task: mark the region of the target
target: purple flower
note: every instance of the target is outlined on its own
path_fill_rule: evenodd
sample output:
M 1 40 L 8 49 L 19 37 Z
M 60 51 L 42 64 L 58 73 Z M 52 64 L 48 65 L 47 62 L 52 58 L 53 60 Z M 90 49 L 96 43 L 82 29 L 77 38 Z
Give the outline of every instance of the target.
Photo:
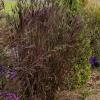
M 91 67 L 99 67 L 100 65 L 100 64 L 95 56 L 91 56 L 93 57 L 90 57 L 89 62 L 91 65 Z
M 16 95 L 15 93 L 0 93 L 0 96 L 4 97 L 4 100 L 19 100 L 19 99 Z
M 91 57 L 90 57 L 89 62 L 92 66 L 96 61 L 97 63 L 97 58 L 94 56 L 93 56 Z

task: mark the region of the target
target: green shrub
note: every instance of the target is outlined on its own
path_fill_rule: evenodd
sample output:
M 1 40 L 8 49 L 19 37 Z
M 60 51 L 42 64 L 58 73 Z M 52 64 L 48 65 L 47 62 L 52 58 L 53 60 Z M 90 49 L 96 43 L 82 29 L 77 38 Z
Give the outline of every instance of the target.
M 68 76 L 65 77 L 65 81 L 67 88 L 71 90 L 71 89 L 75 89 L 80 87 L 84 84 L 85 84 L 88 79 L 89 79 L 90 75 L 90 66 L 88 62 L 88 58 L 91 56 L 92 52 L 92 51 L 90 47 L 90 42 L 89 38 L 87 38 L 83 36 L 85 34 L 81 33 L 80 34 L 82 35 L 82 39 L 80 36 L 78 42 L 76 43 L 76 47 L 77 49 L 75 50 L 72 58 L 72 62 L 69 63 L 72 63 L 72 70 L 71 74 L 70 72 L 68 73 L 67 71 Z M 70 55 L 72 53 L 71 51 Z
M 69 28 L 70 26 L 72 30 L 76 30 L 77 34 L 77 35 L 74 39 L 76 42 L 73 43 L 74 48 L 68 48 L 70 49 L 66 51 L 68 52 L 63 54 L 66 55 L 67 58 L 65 58 L 67 63 L 66 66 L 67 69 L 66 70 L 70 69 L 71 70 L 66 72 L 68 73 L 65 75 L 65 83 L 67 88 L 69 89 L 73 89 L 81 87 L 84 83 L 85 84 L 88 79 L 89 79 L 90 75 L 90 66 L 88 60 L 91 55 L 92 55 L 92 51 L 90 43 L 91 41 L 91 37 L 90 39 L 88 32 L 90 31 L 88 31 L 90 27 L 88 26 L 89 24 L 87 26 L 88 21 L 86 19 L 84 9 L 86 2 L 85 0 L 82 1 L 78 0 L 73 1 L 71 0 L 64 0 L 60 1 L 65 5 L 65 4 L 69 5 L 70 8 L 69 13 L 70 11 L 69 16 L 70 16 L 69 20 L 72 19 L 71 21 L 73 22 L 75 18 L 75 16 L 79 15 L 78 16 L 78 20 L 75 22 L 74 23 L 80 22 L 78 26 L 79 30 L 80 29 L 77 33 L 77 26 L 76 28 L 75 25 L 69 25 Z M 89 17 L 89 16 L 90 15 L 86 16 Z M 91 22 L 90 20 L 89 22 Z M 76 29 L 74 29 L 75 27 Z M 72 55 L 69 55 L 70 54 Z M 68 60 L 69 59 L 71 60 Z
M 87 28 L 87 32 L 88 36 L 90 39 L 91 43 L 92 55 L 95 55 L 99 60 L 100 58 L 100 44 L 99 46 L 100 40 L 100 33 L 99 35 L 100 31 L 100 12 L 99 14 L 100 10 L 100 7 L 95 7 L 97 8 L 93 7 L 91 8 L 87 9 L 89 8 L 85 9 L 84 14 L 85 20 L 86 18 Z

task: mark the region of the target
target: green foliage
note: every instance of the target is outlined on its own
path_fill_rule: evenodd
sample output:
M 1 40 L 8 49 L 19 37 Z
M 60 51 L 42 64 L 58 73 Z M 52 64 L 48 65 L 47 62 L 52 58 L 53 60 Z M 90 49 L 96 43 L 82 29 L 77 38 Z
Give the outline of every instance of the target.
M 81 34 L 79 38 L 80 42 L 79 40 L 79 43 L 77 43 L 79 46 L 80 47 L 76 50 L 78 50 L 78 54 L 76 58 L 74 59 L 78 59 L 74 62 L 74 68 L 73 66 L 74 71 L 73 72 L 75 73 L 71 73 L 72 75 L 69 74 L 69 77 L 66 77 L 66 82 L 68 86 L 70 86 L 69 90 L 70 89 L 74 89 L 80 87 L 85 83 L 86 83 L 86 80 L 89 79 L 90 73 L 90 65 L 88 63 L 88 58 L 92 55 L 98 56 L 97 57 L 100 61 L 100 43 L 99 45 L 100 41 L 100 13 L 99 15 L 100 9 L 96 8 L 92 8 L 90 9 L 81 9 L 80 13 L 82 18 L 84 19 L 83 21 L 85 25 L 84 24 L 83 33 L 79 33 Z M 92 41 L 92 46 L 91 44 Z
M 93 39 L 95 40 L 97 44 L 93 44 L 96 45 L 96 48 L 94 52 L 98 59 L 100 60 L 100 12 L 99 14 L 100 10 L 100 9 L 97 9 L 95 13 L 94 12 L 95 17 L 94 15 L 95 19 L 94 23 L 95 25 L 94 30 L 94 34 L 91 36 L 95 38 Z M 93 35 L 94 35 L 95 36 L 93 36 Z
M 99 45 L 100 41 L 100 15 L 99 11 L 100 13 L 100 8 L 96 7 L 98 8 L 92 7 L 94 8 L 86 9 L 84 12 L 85 15 L 84 16 L 86 20 L 87 26 L 87 32 L 88 32 L 91 43 L 92 55 L 95 55 L 99 60 L 100 58 L 100 43 Z
M 14 8 L 16 4 L 16 3 L 17 2 L 13 1 L 6 2 L 8 1 L 4 2 L 4 7 L 0 12 L 1 13 L 6 14 L 10 14 L 11 16 L 12 12 L 12 8 Z
M 72 73 L 68 74 L 69 76 L 66 77 L 65 80 L 67 88 L 71 90 L 71 89 L 75 89 L 79 88 L 84 84 L 85 84 L 88 79 L 89 79 L 90 75 L 90 66 L 88 62 L 88 58 L 91 56 L 92 52 L 91 48 L 90 47 L 90 40 L 88 38 L 84 37 L 84 34 L 83 33 L 79 33 L 83 36 L 79 37 L 79 41 L 77 43 L 77 48 L 76 53 L 73 58 L 73 62 Z
M 6 78 L 0 78 L 0 84 L 1 86 L 6 84 L 7 82 Z
M 100 36 L 99 32 L 100 33 L 100 8 L 93 8 L 95 7 L 88 9 L 80 9 L 82 10 L 78 13 L 80 13 L 82 18 L 84 18 L 84 23 L 85 23 L 84 27 L 86 27 L 82 30 L 84 30 L 84 34 L 88 34 L 87 35 L 85 38 L 82 34 L 83 39 L 81 38 L 80 37 L 81 41 L 78 43 L 81 43 L 80 46 L 79 50 L 81 48 L 83 51 L 82 56 L 81 54 L 78 58 L 80 59 L 78 60 L 79 62 L 78 64 L 76 60 L 75 64 L 76 62 L 75 69 L 76 71 L 75 72 L 72 76 L 70 75 L 69 74 L 70 78 L 67 77 L 67 83 L 70 85 L 71 84 L 70 88 L 75 88 L 79 87 L 86 82 L 86 81 L 89 77 L 90 73 L 90 67 L 88 63 L 88 58 L 92 55 L 96 55 L 100 61 L 100 37 Z M 91 49 L 91 41 L 94 41 L 94 43 Z M 80 42 L 83 41 L 84 41 L 84 44 Z M 74 75 L 75 73 L 75 77 L 73 77 Z M 86 2 L 87 1 L 83 2 L 86 3 Z M 79 55 L 81 52 L 80 50 L 80 52 Z M 82 48 L 81 46 L 82 44 Z M 84 66 L 85 64 L 85 68 Z
M 64 6 L 64 5 L 68 7 L 73 11 L 78 11 L 86 4 L 86 0 L 56 0 L 56 2 L 60 5 Z

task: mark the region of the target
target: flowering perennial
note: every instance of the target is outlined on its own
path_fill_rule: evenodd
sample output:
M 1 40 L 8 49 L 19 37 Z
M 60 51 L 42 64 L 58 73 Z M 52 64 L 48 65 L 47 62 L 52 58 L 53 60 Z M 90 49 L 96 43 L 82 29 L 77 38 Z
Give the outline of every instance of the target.
M 15 93 L 0 93 L 0 97 L 3 97 L 4 99 L 5 100 L 20 100 L 16 95 Z

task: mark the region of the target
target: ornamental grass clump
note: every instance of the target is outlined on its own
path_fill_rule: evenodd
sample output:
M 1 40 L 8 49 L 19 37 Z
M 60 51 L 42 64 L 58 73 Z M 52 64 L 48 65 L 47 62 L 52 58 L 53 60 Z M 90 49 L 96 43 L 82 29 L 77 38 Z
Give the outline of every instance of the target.
M 88 57 L 90 54 L 89 46 L 89 42 L 83 29 L 84 29 L 84 22 L 80 15 L 78 14 L 74 15 L 70 10 L 68 7 L 56 5 L 58 4 L 53 0 L 42 2 L 31 0 L 31 2 L 27 7 L 27 2 L 23 0 L 20 0 L 13 11 L 13 15 L 10 17 L 9 22 L 10 20 L 9 25 L 11 29 L 11 32 L 5 36 L 7 44 L 8 42 L 7 46 L 10 51 L 10 55 L 13 55 L 13 62 L 17 72 L 18 80 L 16 81 L 20 82 L 19 94 L 21 99 L 24 100 L 54 100 L 54 98 L 55 94 L 59 87 L 61 90 L 63 85 L 64 86 L 65 85 L 67 89 L 71 89 L 80 86 L 84 83 L 85 83 L 89 76 L 89 72 Z M 77 80 L 76 80 L 74 76 L 78 76 Z

